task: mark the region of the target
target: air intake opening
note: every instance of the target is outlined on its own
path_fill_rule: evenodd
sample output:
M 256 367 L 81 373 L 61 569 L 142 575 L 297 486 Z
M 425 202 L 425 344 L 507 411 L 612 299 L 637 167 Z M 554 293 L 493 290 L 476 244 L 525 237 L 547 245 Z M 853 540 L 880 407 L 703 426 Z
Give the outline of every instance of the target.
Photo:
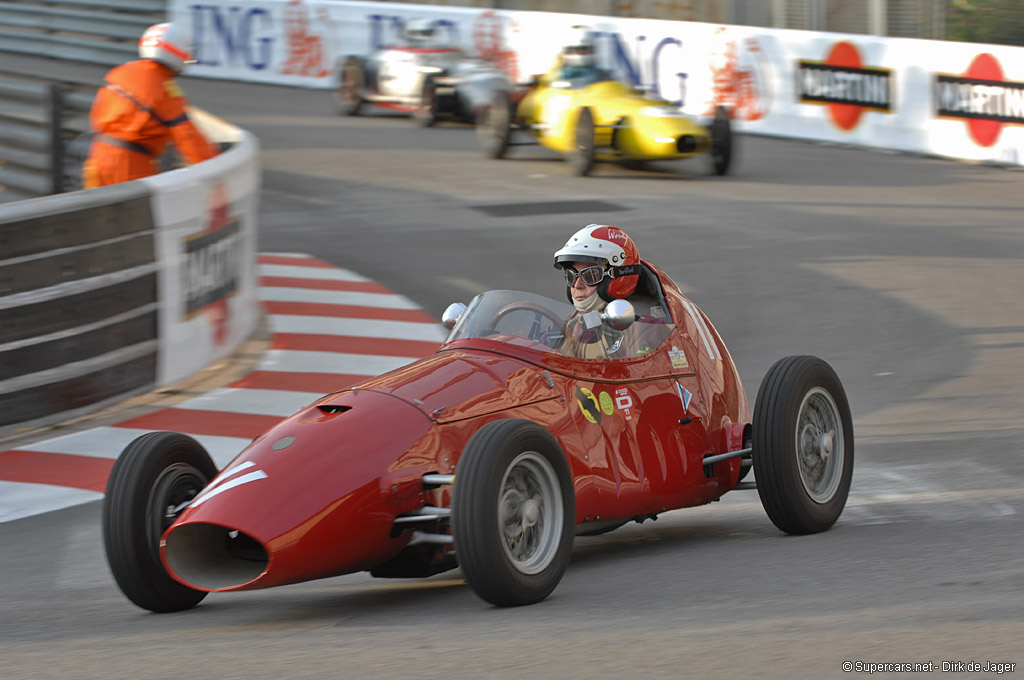
M 344 405 L 322 404 L 318 406 L 321 411 L 327 414 L 337 414 L 345 412 L 353 408 L 350 406 Z
M 171 531 L 166 538 L 165 553 L 169 567 L 182 580 L 197 588 L 204 590 L 220 590 L 238 587 L 251 582 L 263 574 L 269 562 L 267 553 L 259 542 L 245 534 L 222 526 L 210 524 L 186 524 Z
M 697 146 L 696 139 L 691 135 L 682 135 L 677 141 L 677 148 L 680 153 L 691 153 L 695 151 Z

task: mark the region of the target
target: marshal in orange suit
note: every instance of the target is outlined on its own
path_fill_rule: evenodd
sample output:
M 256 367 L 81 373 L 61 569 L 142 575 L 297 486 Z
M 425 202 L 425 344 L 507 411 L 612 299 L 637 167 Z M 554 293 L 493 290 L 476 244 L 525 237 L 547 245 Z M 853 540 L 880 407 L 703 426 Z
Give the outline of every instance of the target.
M 89 156 L 83 168 L 83 187 L 88 189 L 137 179 L 159 173 L 157 160 L 169 142 L 173 142 L 186 161 L 194 164 L 215 156 L 218 151 L 192 123 L 187 114 L 188 102 L 174 78 L 192 58 L 192 43 L 188 32 L 177 24 L 163 23 L 148 28 L 139 42 L 140 59 L 117 67 L 108 72 L 91 108 L 90 121 L 93 136 Z

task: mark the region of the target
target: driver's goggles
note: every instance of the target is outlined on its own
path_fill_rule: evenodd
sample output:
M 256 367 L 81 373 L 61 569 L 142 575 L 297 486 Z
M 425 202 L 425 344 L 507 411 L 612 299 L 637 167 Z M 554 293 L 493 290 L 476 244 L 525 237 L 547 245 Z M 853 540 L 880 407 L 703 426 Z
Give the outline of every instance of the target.
M 579 272 L 569 267 L 563 268 L 566 280 L 569 286 L 573 286 L 577 278 L 581 278 L 586 285 L 591 286 L 596 286 L 605 276 L 607 272 L 601 265 L 594 265 L 584 268 Z

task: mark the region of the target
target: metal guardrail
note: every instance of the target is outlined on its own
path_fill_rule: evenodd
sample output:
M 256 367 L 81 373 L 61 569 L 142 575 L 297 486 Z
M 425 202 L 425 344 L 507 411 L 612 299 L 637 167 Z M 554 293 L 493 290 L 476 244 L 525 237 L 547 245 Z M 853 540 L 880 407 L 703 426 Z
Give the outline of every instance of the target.
M 89 147 L 87 115 L 98 83 L 51 81 L 0 69 L 0 203 L 54 194 L 80 188 L 80 169 Z M 167 20 L 167 0 L 0 0 L 0 53 L 10 53 L 113 66 L 136 58 L 139 38 L 148 26 Z
M 81 165 L 88 152 L 88 112 L 96 91 L 95 86 L 78 83 L 47 81 L 31 76 L 0 72 L 0 193 L 0 201 L 43 196 L 81 188 L 80 173 Z
M 167 0 L 0 0 L 0 45 L 4 51 L 110 65 L 117 65 L 135 57 L 139 37 L 148 26 L 166 19 Z

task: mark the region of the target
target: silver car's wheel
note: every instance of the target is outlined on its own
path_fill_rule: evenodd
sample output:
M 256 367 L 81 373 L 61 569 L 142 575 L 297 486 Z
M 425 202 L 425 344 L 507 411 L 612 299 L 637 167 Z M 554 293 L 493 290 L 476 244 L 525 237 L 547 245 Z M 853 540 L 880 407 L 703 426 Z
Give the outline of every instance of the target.
M 804 534 L 822 531 L 832 526 L 843 510 L 851 485 L 854 454 L 853 428 L 848 401 L 842 385 L 833 369 L 820 358 L 809 356 L 795 356 L 781 359 L 770 368 L 759 388 L 752 422 L 752 461 L 758 492 L 766 512 L 773 523 L 787 533 Z
M 556 554 L 560 538 L 559 531 L 564 522 L 561 494 L 557 475 L 549 462 L 537 452 L 529 451 L 519 455 L 506 470 L 502 483 L 501 494 L 498 501 L 498 524 L 503 537 L 503 548 L 514 568 L 525 574 L 536 574 L 548 566 Z
M 541 601 L 557 586 L 568 564 L 574 539 L 575 517 L 575 494 L 568 462 L 554 437 L 540 425 L 527 420 L 509 419 L 491 422 L 479 429 L 467 444 L 458 463 L 452 498 L 452 529 L 457 560 L 468 583 L 482 599 L 499 606 L 523 605 Z
M 365 86 L 365 74 L 363 64 L 357 57 L 350 56 L 345 61 L 338 76 L 338 83 L 334 93 L 335 108 L 339 115 L 352 116 L 358 115 L 362 107 L 362 91 Z
M 512 131 L 512 105 L 506 92 L 498 90 L 493 96 L 488 106 L 476 116 L 476 129 L 479 141 L 487 158 L 499 159 L 505 156 L 510 143 Z
M 711 137 L 711 146 L 710 155 L 712 172 L 717 175 L 726 175 L 731 165 L 734 144 L 731 123 L 728 111 L 724 106 L 718 106 L 709 130 Z

